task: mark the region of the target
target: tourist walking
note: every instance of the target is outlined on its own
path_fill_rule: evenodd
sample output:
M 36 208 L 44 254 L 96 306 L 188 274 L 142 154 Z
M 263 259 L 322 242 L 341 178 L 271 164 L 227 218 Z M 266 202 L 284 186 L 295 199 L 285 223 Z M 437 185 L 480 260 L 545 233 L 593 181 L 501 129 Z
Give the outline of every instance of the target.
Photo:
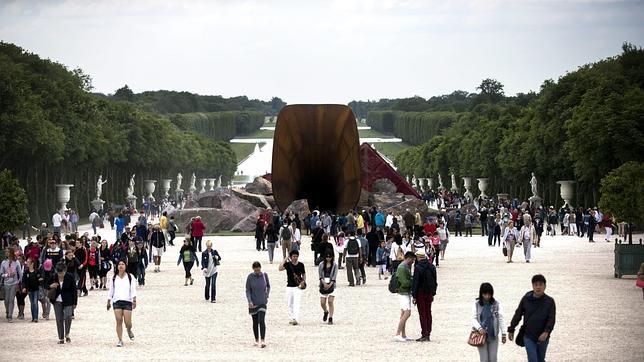
M 274 225 L 270 222 L 266 228 L 266 236 L 267 248 L 269 259 L 269 263 L 272 264 L 274 259 L 274 252 L 278 239 L 278 235 Z
M 281 248 L 282 248 L 283 259 L 286 259 L 286 257 L 290 252 L 292 247 L 292 243 L 293 231 L 289 224 L 285 221 L 283 225 L 280 229 L 279 235 L 280 239 Z
M 256 261 L 252 264 L 253 272 L 247 276 L 246 285 L 246 294 L 249 310 L 253 323 L 253 332 L 255 340 L 255 346 L 266 347 L 265 338 L 266 329 L 265 320 L 268 299 L 270 294 L 270 282 L 267 274 L 262 272 L 260 262 Z
M 216 282 L 218 274 L 218 268 L 221 258 L 217 250 L 212 248 L 212 241 L 208 240 L 206 243 L 206 250 L 203 251 L 202 256 L 202 269 L 205 279 L 205 301 L 211 300 L 211 303 L 216 303 Z
M 290 321 L 289 324 L 294 325 L 298 324 L 301 295 L 302 295 L 302 290 L 306 287 L 305 270 L 303 263 L 298 262 L 299 256 L 299 251 L 294 250 L 289 253 L 289 258 L 285 259 L 279 266 L 279 271 L 287 271 L 287 280 L 286 295 L 288 312 Z
M 39 311 L 38 303 L 39 297 L 39 292 L 43 278 L 40 271 L 38 269 L 37 260 L 29 258 L 27 260 L 27 266 L 24 271 L 22 281 L 23 293 L 26 293 L 29 297 L 32 320 L 30 321 L 37 323 Z
M 406 335 L 406 323 L 411 315 L 411 311 L 412 299 L 411 295 L 412 283 L 411 267 L 415 260 L 415 254 L 409 250 L 404 256 L 404 260 L 398 267 L 395 274 L 391 277 L 397 279 L 398 288 L 397 290 L 400 308 L 401 312 L 396 334 L 394 341 L 403 342 L 413 340 Z
M 145 271 L 149 263 L 148 255 L 145 244 L 142 240 L 138 240 L 136 246 L 139 257 L 136 274 L 137 276 L 139 286 L 145 286 Z
M 361 279 L 362 275 L 360 271 L 359 266 L 360 258 L 363 253 L 360 245 L 360 241 L 353 235 L 350 235 L 348 239 L 346 248 L 344 251 L 345 260 L 347 277 L 348 281 L 350 287 L 361 284 Z
M 378 247 L 376 251 L 376 262 L 378 273 L 378 278 L 380 281 L 384 275 L 384 280 L 389 279 L 386 274 L 387 268 L 387 261 L 389 258 L 389 254 L 386 249 L 384 240 L 381 240 Z
M 56 273 L 54 276 L 53 283 L 49 285 L 49 289 L 55 289 L 50 300 L 54 307 L 59 344 L 71 343 L 70 332 L 74 311 L 74 307 L 77 303 L 77 298 L 75 278 L 74 274 L 67 271 L 67 267 L 63 261 L 56 265 Z
M 501 340 L 504 345 L 506 342 L 506 325 L 500 303 L 494 296 L 494 291 L 491 283 L 482 283 L 479 290 L 479 296 L 474 303 L 472 312 L 473 316 L 472 323 L 472 328 L 477 331 L 486 335 L 485 343 L 481 346 L 477 346 L 481 362 L 497 362 L 499 335 L 501 335 Z
M 537 239 L 537 235 L 536 230 L 532 222 L 531 218 L 529 214 L 526 214 L 523 216 L 524 224 L 519 232 L 518 240 L 523 246 L 524 254 L 526 263 L 530 263 L 531 257 L 531 251 L 533 244 Z
M 324 260 L 318 265 L 320 301 L 323 312 L 323 322 L 328 322 L 328 324 L 333 324 L 334 304 L 336 285 L 336 280 L 338 267 L 334 260 L 334 251 L 327 251 L 324 256 Z
M 470 211 L 468 211 L 465 216 L 465 220 L 464 224 L 465 228 L 465 237 L 469 236 L 472 237 L 472 230 L 474 222 L 474 217 Z
M 102 240 L 101 245 L 99 252 L 100 258 L 98 274 L 100 281 L 99 289 L 107 289 L 107 279 L 106 281 L 107 274 L 111 268 L 110 259 L 110 252 L 106 240 Z
M 161 259 L 163 254 L 166 250 L 166 240 L 163 232 L 162 232 L 159 224 L 156 224 L 150 236 L 151 252 L 155 266 L 154 272 L 160 272 L 160 267 Z
M 512 259 L 514 248 L 519 238 L 518 231 L 514 226 L 514 221 L 510 220 L 508 223 L 508 227 L 505 228 L 503 238 L 504 247 L 507 249 L 507 257 L 508 259 L 507 263 L 513 263 Z
M 292 247 L 291 245 L 292 250 L 300 250 L 301 248 L 301 231 L 298 227 L 296 222 L 294 220 L 291 224 L 291 229 L 293 233 L 292 238 Z
M 53 282 L 56 272 L 51 261 L 52 260 L 46 260 L 42 267 L 42 279 L 43 279 L 40 283 L 40 287 L 42 290 L 42 296 L 39 296 L 43 312 L 42 316 L 45 320 L 49 320 L 52 303 L 47 296 L 47 292 L 49 289 L 49 287 Z
M 134 277 L 126 271 L 126 263 L 122 260 L 118 262 L 117 268 L 118 272 L 112 277 L 109 289 L 107 303 L 107 310 L 113 309 L 116 322 L 116 331 L 118 339 L 117 347 L 123 347 L 123 342 L 122 338 L 123 330 L 123 323 L 125 323 L 127 333 L 130 340 L 134 340 L 134 335 L 132 331 L 132 312 L 136 307 L 137 304 L 136 285 L 133 281 Z
M 255 231 L 256 249 L 258 251 L 262 250 L 266 250 L 265 245 L 265 225 L 264 220 L 263 220 L 261 215 L 260 215 L 257 220 L 255 227 Z
M 185 237 L 183 245 L 180 250 L 177 262 L 177 265 L 179 265 L 183 262 L 185 273 L 185 281 L 184 286 L 193 285 L 194 279 L 191 274 L 191 270 L 195 263 L 199 266 L 199 262 L 196 255 L 195 251 L 194 246 L 190 244 L 190 240 Z
M 4 303 L 6 314 L 6 318 L 9 323 L 13 323 L 13 317 L 14 303 L 20 282 L 22 281 L 23 273 L 21 266 L 18 261 L 16 255 L 16 249 L 10 246 L 6 250 L 6 258 L 0 265 L 0 276 L 4 285 Z
M 444 260 L 444 257 L 447 245 L 449 241 L 450 234 L 445 222 L 441 221 L 439 224 L 439 226 L 436 230 L 438 234 L 440 241 L 440 254 L 441 260 Z M 472 236 L 471 231 L 471 226 L 470 229 L 470 236 Z M 466 237 L 467 235 L 467 230 L 466 232 Z
M 429 262 L 424 249 L 420 249 L 415 252 L 417 260 L 415 264 L 411 292 L 413 300 L 413 304 L 417 306 L 421 328 L 421 337 L 415 340 L 419 342 L 429 342 L 432 329 L 432 316 L 431 305 L 436 294 L 437 286 L 437 275 L 435 266 Z
M 196 216 L 190 225 L 191 226 L 190 233 L 192 244 L 195 249 L 198 249 L 199 252 L 202 252 L 202 241 L 205 229 L 205 225 L 202 221 L 200 216 Z
M 517 343 L 521 346 L 525 346 L 529 362 L 544 362 L 549 341 L 549 339 L 555 324 L 556 310 L 555 302 L 553 298 L 545 294 L 546 284 L 546 280 L 543 275 L 537 274 L 532 277 L 532 286 L 533 290 L 525 294 L 522 298 L 516 310 L 508 329 L 508 336 L 510 340 L 514 340 L 514 332 L 516 327 L 523 317 L 523 325 L 520 329 L 517 335 Z

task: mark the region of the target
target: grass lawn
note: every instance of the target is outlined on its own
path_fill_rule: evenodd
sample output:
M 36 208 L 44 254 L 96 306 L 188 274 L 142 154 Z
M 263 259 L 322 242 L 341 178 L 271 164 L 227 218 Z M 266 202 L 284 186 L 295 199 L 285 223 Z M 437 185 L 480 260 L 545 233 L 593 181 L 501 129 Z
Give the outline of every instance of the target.
M 274 134 L 274 131 L 270 130 L 257 130 L 257 131 L 250 133 L 246 135 L 239 135 L 234 138 L 238 138 L 243 139 L 254 138 L 268 138 L 272 139 Z
M 375 130 L 371 129 L 369 130 L 358 130 L 359 132 L 359 137 L 364 138 L 392 138 L 395 136 L 389 135 L 387 135 Z
M 230 143 L 230 145 L 236 156 L 237 161 L 238 163 L 253 152 L 255 145 L 256 144 L 238 143 Z M 261 147 L 266 143 L 260 143 L 260 147 Z
M 411 146 L 405 143 L 374 143 L 376 149 L 380 152 L 384 154 L 394 162 L 397 154 Z

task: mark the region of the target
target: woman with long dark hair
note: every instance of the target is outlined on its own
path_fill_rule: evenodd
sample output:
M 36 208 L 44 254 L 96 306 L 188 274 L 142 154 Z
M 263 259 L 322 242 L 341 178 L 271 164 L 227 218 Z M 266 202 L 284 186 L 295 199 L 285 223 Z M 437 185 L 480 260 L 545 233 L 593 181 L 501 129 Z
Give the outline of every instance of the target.
M 6 258 L 0 265 L 0 278 L 3 278 L 5 295 L 4 298 L 4 302 L 6 314 L 6 318 L 9 323 L 13 323 L 13 315 L 14 303 L 19 284 L 22 280 L 22 268 L 16 257 L 16 250 L 13 246 L 6 249 Z
M 477 331 L 486 335 L 485 343 L 481 346 L 477 347 L 481 362 L 496 362 L 498 350 L 499 334 L 501 334 L 501 340 L 504 345 L 506 342 L 507 329 L 499 301 L 493 297 L 494 293 L 493 286 L 489 283 L 482 283 L 479 290 L 479 295 L 474 304 L 472 312 L 473 316 L 472 323 L 472 328 Z
M 328 324 L 333 324 L 334 303 L 337 273 L 338 267 L 334 260 L 334 254 L 333 250 L 327 250 L 324 255 L 324 260 L 319 263 L 318 268 L 320 285 L 319 287 L 321 308 L 323 309 L 323 321 L 326 322 L 328 318 Z
M 177 264 L 178 266 L 183 260 L 183 264 L 185 272 L 185 281 L 184 286 L 188 286 L 188 283 L 193 284 L 194 280 L 191 274 L 191 270 L 195 263 L 199 266 L 199 262 L 196 255 L 194 247 L 190 243 L 190 239 L 184 238 L 184 244 L 180 250 L 178 259 Z
M 278 238 L 277 231 L 274 226 L 273 223 L 269 223 L 266 229 L 265 238 L 266 236 L 267 247 L 269 259 L 269 263 L 273 264 L 274 255 L 274 251 Z

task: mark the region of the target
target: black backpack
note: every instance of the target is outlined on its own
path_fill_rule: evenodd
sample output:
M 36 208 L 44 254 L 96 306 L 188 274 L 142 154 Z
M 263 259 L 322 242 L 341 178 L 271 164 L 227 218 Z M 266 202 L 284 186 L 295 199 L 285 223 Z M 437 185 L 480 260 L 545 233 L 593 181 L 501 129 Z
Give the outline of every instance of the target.
M 281 236 L 283 240 L 290 240 L 292 236 L 292 235 L 291 231 L 289 227 L 284 227 L 282 231 Z
M 359 254 L 360 250 L 360 248 L 357 239 L 349 239 L 349 241 L 347 245 L 347 252 L 352 255 Z
M 390 293 L 394 293 L 394 294 L 398 292 L 399 285 L 396 274 L 394 273 L 391 277 L 388 285 L 388 289 Z

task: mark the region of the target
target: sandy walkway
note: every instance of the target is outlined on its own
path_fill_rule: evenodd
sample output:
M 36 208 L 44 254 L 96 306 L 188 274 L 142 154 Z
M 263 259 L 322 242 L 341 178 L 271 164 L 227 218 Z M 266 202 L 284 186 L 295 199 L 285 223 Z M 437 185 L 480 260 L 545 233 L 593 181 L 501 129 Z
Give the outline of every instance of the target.
M 419 357 L 439 361 L 478 361 L 477 350 L 465 343 L 469 328 L 470 308 L 482 281 L 492 282 L 509 320 L 521 296 L 530 289 L 530 276 L 542 272 L 548 280 L 547 293 L 555 298 L 558 308 L 557 323 L 549 346 L 548 361 L 644 361 L 644 319 L 642 293 L 635 286 L 634 277 L 613 278 L 613 244 L 603 243 L 590 244 L 575 237 L 546 237 L 540 249 L 533 250 L 534 263 L 505 264 L 499 248 L 490 248 L 481 236 L 472 238 L 453 238 L 439 271 L 439 290 L 433 307 L 434 323 L 431 343 L 396 343 L 392 341 L 399 312 L 397 298 L 386 290 L 386 281 L 378 281 L 375 269 L 370 268 L 367 285 L 355 288 L 347 288 L 345 269 L 340 271 L 335 326 L 322 325 L 318 298 L 307 240 L 302 259 L 305 263 L 311 287 L 305 292 L 302 302 L 300 327 L 288 325 L 284 293 L 286 275 L 277 271 L 277 265 L 268 265 L 266 252 L 255 252 L 251 237 L 217 237 L 214 244 L 223 257 L 218 282 L 218 304 L 203 301 L 204 279 L 195 267 L 195 286 L 183 287 L 183 268 L 176 265 L 178 247 L 169 248 L 159 274 L 148 272 L 146 288 L 139 290 L 139 304 L 134 317 L 135 342 L 126 341 L 126 348 L 116 348 L 113 314 L 105 310 L 105 292 L 92 292 L 80 301 L 72 327 L 72 345 L 58 346 L 54 320 L 32 324 L 28 320 L 7 324 L 1 321 L 0 336 L 4 348 L 0 348 L 0 360 L 36 360 L 45 355 L 52 360 L 179 360 L 279 360 L 384 360 Z M 244 294 L 245 278 L 254 260 L 261 260 L 273 284 L 267 319 L 268 348 L 262 351 L 252 346 L 251 322 Z M 525 361 L 524 350 L 511 343 L 499 348 L 500 361 Z M 418 313 L 414 310 L 408 325 L 408 335 L 419 337 Z

